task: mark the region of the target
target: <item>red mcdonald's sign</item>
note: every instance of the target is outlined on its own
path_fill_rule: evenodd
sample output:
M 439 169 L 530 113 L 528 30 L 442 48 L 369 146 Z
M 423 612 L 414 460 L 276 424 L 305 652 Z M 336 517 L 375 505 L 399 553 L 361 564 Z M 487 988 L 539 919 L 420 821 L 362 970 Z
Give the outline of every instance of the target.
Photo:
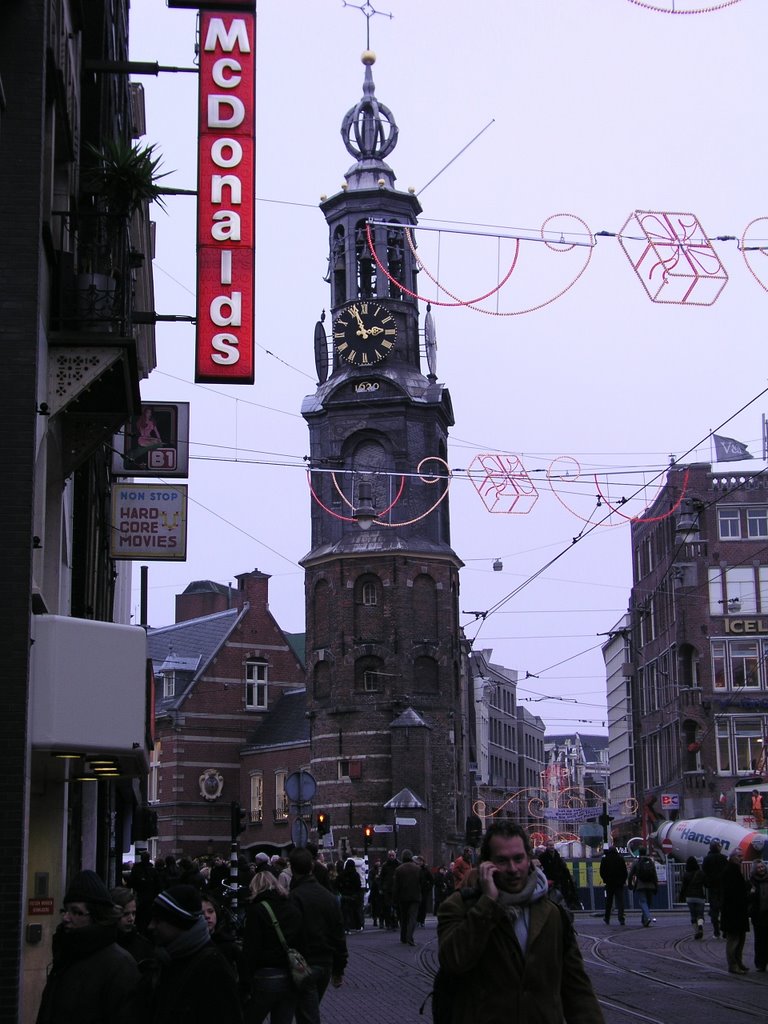
M 198 290 L 197 303 L 196 382 L 254 383 L 255 109 L 255 12 L 247 11 L 202 11 L 200 17 L 200 72 L 198 190 Z

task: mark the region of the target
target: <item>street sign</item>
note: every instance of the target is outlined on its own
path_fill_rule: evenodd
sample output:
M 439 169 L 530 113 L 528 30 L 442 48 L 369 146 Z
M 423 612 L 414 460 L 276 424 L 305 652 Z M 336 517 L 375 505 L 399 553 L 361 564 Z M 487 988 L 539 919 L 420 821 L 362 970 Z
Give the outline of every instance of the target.
M 373 826 L 373 833 L 393 833 L 393 825 L 389 824 L 381 824 Z
M 317 786 L 316 781 L 312 775 L 306 771 L 302 770 L 290 773 L 287 777 L 284 786 L 285 792 L 290 801 L 297 803 L 304 803 L 312 801 L 316 793 Z
M 403 826 L 415 826 L 417 823 L 417 819 L 409 817 L 410 818 L 397 818 L 396 816 L 395 823 L 398 827 Z
M 680 799 L 679 794 L 669 793 L 661 793 L 661 806 L 663 810 L 679 809 L 680 805 Z

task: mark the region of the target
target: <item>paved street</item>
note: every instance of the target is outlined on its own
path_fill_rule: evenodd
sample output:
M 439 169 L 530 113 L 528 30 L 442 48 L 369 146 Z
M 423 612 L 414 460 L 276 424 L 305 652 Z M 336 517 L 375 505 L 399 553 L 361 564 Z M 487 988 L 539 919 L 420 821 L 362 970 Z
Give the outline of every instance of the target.
M 768 975 L 752 971 L 743 978 L 726 973 L 724 941 L 714 939 L 708 926 L 704 942 L 693 942 L 687 912 L 660 913 L 651 929 L 641 929 L 639 914 L 630 912 L 625 929 L 616 924 L 606 927 L 600 916 L 579 915 L 576 922 L 580 945 L 608 1024 L 643 1021 L 649 1024 L 699 1024 L 702 1020 L 761 1021 L 768 1019 Z M 435 918 L 430 917 L 425 928 L 416 929 L 416 948 L 400 944 L 399 933 L 372 928 L 369 921 L 363 933 L 349 935 L 350 962 L 342 989 L 329 989 L 321 1007 L 324 1024 L 402 1024 L 406 1022 L 431 1024 L 431 1007 L 428 1003 L 421 1018 L 418 1011 L 431 989 L 431 978 L 437 963 Z M 752 968 L 753 947 L 751 934 L 745 948 L 745 962 Z

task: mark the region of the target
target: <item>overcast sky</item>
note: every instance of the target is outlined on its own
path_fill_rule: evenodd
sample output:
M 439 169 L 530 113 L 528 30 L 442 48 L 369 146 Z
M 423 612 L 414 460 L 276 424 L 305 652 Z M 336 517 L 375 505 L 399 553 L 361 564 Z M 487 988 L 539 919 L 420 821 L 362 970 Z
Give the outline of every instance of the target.
M 610 499 L 631 498 L 622 511 L 640 515 L 670 458 L 708 461 L 710 429 L 745 442 L 761 460 L 761 416 L 767 408 L 764 341 L 768 294 L 750 273 L 737 240 L 712 243 L 729 280 L 712 307 L 652 303 L 616 237 L 599 236 L 595 245 L 551 246 L 523 240 L 508 284 L 476 309 L 435 305 L 439 380 L 449 387 L 456 418 L 450 444 L 452 544 L 465 563 L 461 578 L 462 622 L 478 648 L 493 649 L 492 660 L 521 672 L 520 697 L 551 731 L 605 731 L 605 678 L 600 646 L 627 606 L 632 575 L 627 520 L 596 506 L 597 485 Z M 568 241 L 588 242 L 598 232 L 619 233 L 635 210 L 694 214 L 707 236 L 743 236 L 751 221 L 768 216 L 764 70 L 768 3 L 745 0 L 707 14 L 659 13 L 717 6 L 715 1 L 545 0 L 377 0 L 370 26 L 377 99 L 390 108 L 400 129 L 399 144 L 388 158 L 400 189 L 416 188 L 423 210 L 419 237 L 421 290 L 432 301 L 470 300 L 496 287 L 516 255 L 512 235 L 537 237 L 544 222 Z M 194 328 L 185 323 L 158 325 L 158 368 L 141 387 L 144 401 L 191 401 L 189 555 L 187 563 L 151 563 L 148 618 L 155 627 L 173 621 L 173 597 L 195 578 L 226 582 L 254 567 L 270 574 L 271 609 L 286 631 L 304 630 L 303 555 L 309 550 L 309 497 L 303 459 L 310 445 L 300 402 L 315 389 L 312 329 L 329 300 L 326 273 L 328 240 L 319 197 L 337 192 L 352 161 L 338 134 L 343 116 L 362 96 L 366 18 L 339 0 L 259 0 L 257 60 L 257 187 L 256 380 L 254 387 L 194 385 Z M 174 187 L 196 188 L 197 76 L 171 73 L 144 79 L 148 142 L 157 143 Z M 195 199 L 178 197 L 156 212 L 155 307 L 163 315 L 195 312 Z M 193 67 L 196 14 L 166 9 L 162 0 L 131 0 L 132 59 Z M 539 493 L 526 514 L 490 514 L 465 473 L 478 454 L 518 456 Z M 752 268 L 768 287 L 768 258 L 753 251 Z M 751 245 L 768 238 L 768 219 L 749 228 Z

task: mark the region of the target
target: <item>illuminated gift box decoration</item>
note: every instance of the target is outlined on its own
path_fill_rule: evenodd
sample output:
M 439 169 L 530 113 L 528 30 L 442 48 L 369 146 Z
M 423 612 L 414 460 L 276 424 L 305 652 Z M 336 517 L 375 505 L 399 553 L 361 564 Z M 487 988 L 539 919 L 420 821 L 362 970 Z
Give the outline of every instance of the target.
M 538 492 L 517 456 L 508 456 L 488 453 L 476 456 L 467 471 L 469 477 L 487 509 L 492 513 L 523 514 L 530 512 L 538 499 Z
M 697 218 L 694 214 L 645 211 L 634 211 L 627 220 L 618 235 L 619 242 L 652 301 L 665 303 L 708 306 L 713 304 L 728 281 L 728 276 Z

